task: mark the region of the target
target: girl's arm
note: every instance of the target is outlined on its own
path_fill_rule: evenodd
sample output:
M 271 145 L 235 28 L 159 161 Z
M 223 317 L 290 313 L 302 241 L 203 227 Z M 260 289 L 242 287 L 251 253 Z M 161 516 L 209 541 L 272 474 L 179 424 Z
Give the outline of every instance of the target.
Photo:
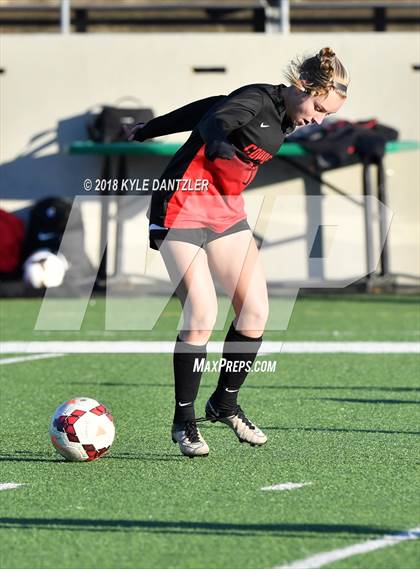
M 164 115 L 155 118 L 143 125 L 139 123 L 133 127 L 128 136 L 129 140 L 135 140 L 141 142 L 148 139 L 180 132 L 190 131 L 194 129 L 200 121 L 203 116 L 209 111 L 214 104 L 225 98 L 225 96 L 213 96 L 193 102 Z
M 232 158 L 235 153 L 235 149 L 228 139 L 228 135 L 233 131 L 245 125 L 249 122 L 260 112 L 263 102 L 262 94 L 251 87 L 226 97 L 226 101 L 217 106 L 215 110 L 208 113 L 203 118 L 198 125 L 198 129 L 202 138 L 206 144 L 205 154 L 210 161 L 217 157 L 228 159 Z

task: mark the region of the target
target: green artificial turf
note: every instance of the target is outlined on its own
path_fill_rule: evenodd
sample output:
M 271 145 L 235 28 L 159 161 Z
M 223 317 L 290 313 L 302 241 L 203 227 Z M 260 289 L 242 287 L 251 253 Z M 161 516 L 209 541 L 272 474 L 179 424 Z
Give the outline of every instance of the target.
M 278 329 L 276 316 L 285 309 L 286 300 L 274 297 L 270 299 L 271 324 L 264 334 L 264 338 L 269 340 L 310 341 L 415 341 L 420 339 L 420 296 L 374 295 L 342 295 L 338 296 L 297 298 L 286 330 Z M 81 300 L 59 299 L 45 305 L 55 316 L 54 321 L 65 326 L 67 316 L 82 305 L 82 325 L 75 330 L 40 330 L 35 328 L 42 301 L 38 299 L 23 299 L 0 302 L 0 312 L 2 323 L 1 340 L 153 340 L 175 340 L 177 327 L 181 314 L 179 302 L 175 297 L 169 300 L 153 297 L 117 299 L 111 299 L 109 311 L 113 314 L 121 314 L 125 317 L 126 329 L 116 330 L 106 325 L 106 302 L 103 296 L 88 302 L 85 311 Z M 219 316 L 216 328 L 211 336 L 211 340 L 223 340 L 232 318 L 232 312 L 226 299 L 222 297 L 219 301 Z M 135 315 L 161 314 L 149 329 L 136 329 L 140 321 Z
M 419 387 L 419 358 L 414 354 L 271 354 L 259 358 L 277 361 L 276 373 L 251 373 L 240 397 L 243 408 L 270 437 L 266 447 L 254 448 L 239 444 L 227 426 L 205 423 L 200 428 L 211 449 L 209 457 L 191 460 L 181 456 L 169 437 L 172 414 L 172 359 L 170 354 L 118 355 L 73 355 L 1 366 L 1 483 L 10 482 L 25 484 L 20 488 L 0 492 L 0 566 L 4 569 L 94 568 L 167 569 L 268 569 L 312 555 L 420 526 L 418 493 Z M 418 341 L 418 306 L 413 298 L 350 297 L 301 299 L 297 303 L 288 332 L 268 332 L 269 339 L 306 340 L 339 340 Z M 49 416 L 62 401 L 78 395 L 93 397 L 111 407 L 118 433 L 109 454 L 94 463 L 65 463 L 55 452 L 48 438 Z M 2 340 L 174 339 L 178 310 L 173 300 L 153 333 L 145 332 L 103 332 L 103 301 L 90 307 L 81 332 L 33 332 L 40 301 L 3 301 Z M 335 562 L 336 569 L 416 569 L 419 561 L 419 540 Z M 218 378 L 215 373 L 205 373 L 196 407 L 199 416 Z M 312 482 L 306 487 L 286 492 L 265 492 L 260 488 L 283 482 Z M 213 339 L 222 339 L 225 333 L 218 331 Z

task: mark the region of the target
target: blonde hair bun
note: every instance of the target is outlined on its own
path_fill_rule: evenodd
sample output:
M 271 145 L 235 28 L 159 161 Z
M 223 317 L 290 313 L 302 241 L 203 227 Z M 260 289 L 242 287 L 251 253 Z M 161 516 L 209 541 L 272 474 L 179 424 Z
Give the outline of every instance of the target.
M 347 88 L 350 79 L 347 69 L 336 55 L 332 48 L 328 47 L 324 47 L 314 56 L 307 57 L 303 59 L 297 58 L 290 63 L 286 72 L 287 79 L 297 88 L 315 96 L 326 95 L 329 91 L 334 90 L 344 98 L 347 96 Z

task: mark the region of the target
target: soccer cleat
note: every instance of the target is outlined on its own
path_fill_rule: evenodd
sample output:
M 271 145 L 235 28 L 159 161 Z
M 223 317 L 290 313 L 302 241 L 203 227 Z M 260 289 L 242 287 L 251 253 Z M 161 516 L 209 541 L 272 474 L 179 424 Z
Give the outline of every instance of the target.
M 232 411 L 219 411 L 214 403 L 209 400 L 207 403 L 205 408 L 206 418 L 213 422 L 219 421 L 229 426 L 235 433 L 238 439 L 241 443 L 246 442 L 253 446 L 261 446 L 267 442 L 267 437 L 262 431 L 247 418 L 239 405 L 236 405 Z
M 183 423 L 174 423 L 172 426 L 172 440 L 174 443 L 178 443 L 182 454 L 191 458 L 198 456 L 207 456 L 209 452 L 209 448 L 202 436 L 195 421 L 187 421 Z

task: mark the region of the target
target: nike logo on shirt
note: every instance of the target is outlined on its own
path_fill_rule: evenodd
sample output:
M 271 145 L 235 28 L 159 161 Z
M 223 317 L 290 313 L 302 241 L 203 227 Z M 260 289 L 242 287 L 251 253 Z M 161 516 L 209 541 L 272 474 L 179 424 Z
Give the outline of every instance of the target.
M 271 126 L 269 124 L 265 124 L 263 121 L 260 125 L 261 128 L 266 128 Z

